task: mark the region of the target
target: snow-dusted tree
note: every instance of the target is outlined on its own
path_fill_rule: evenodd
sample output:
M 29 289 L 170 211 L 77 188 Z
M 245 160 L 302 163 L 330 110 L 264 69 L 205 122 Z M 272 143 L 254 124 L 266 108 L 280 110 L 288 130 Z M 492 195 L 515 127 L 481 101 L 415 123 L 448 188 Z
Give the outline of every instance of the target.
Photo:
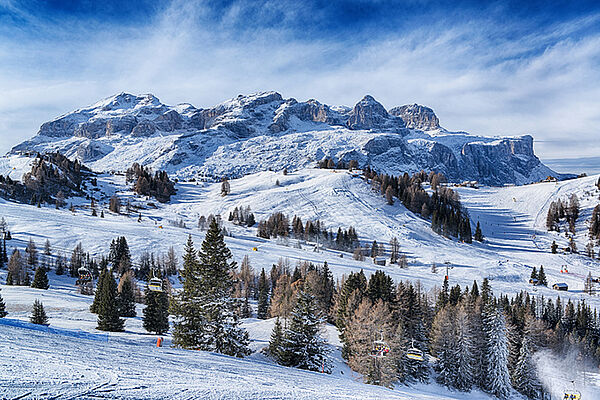
M 549 285 L 548 284 L 547 279 L 543 266 L 540 266 L 540 267 L 537 278 L 538 278 L 538 284 L 545 286 Z
M 186 244 L 182 276 L 183 290 L 174 300 L 173 314 L 177 317 L 174 333 L 174 344 L 181 347 L 212 351 L 239 357 L 249 354 L 248 344 L 249 340 L 247 332 L 239 327 L 239 320 L 236 311 L 239 303 L 232 297 L 233 285 L 232 274 L 237 263 L 229 261 L 233 256 L 225 244 L 221 231 L 217 222 L 213 220 L 210 225 L 197 258 L 190 235 Z
M 122 274 L 118 286 L 118 295 L 119 315 L 122 317 L 136 317 L 135 292 L 135 288 L 134 275 L 133 271 L 130 270 Z
M 506 333 L 506 325 L 504 316 L 491 302 L 483 306 L 485 307 L 482 314 L 483 322 L 483 330 L 485 338 L 485 377 L 484 388 L 488 393 L 492 394 L 501 399 L 507 399 L 511 389 L 511 385 L 509 373 L 507 365 L 508 353 L 508 349 Z
M 52 255 L 51 246 L 49 239 L 46 239 L 45 243 L 44 244 L 44 255 L 48 256 Z
M 437 359 L 435 367 L 438 374 L 436 380 L 442 385 L 449 387 L 454 387 L 457 379 L 457 363 L 455 358 L 456 350 L 456 338 L 454 329 L 455 321 L 454 314 L 455 310 L 454 307 L 444 307 L 438 311 L 434 320 L 432 327 L 432 348 Z
M 31 316 L 30 317 L 30 322 L 34 324 L 44 325 L 48 325 L 48 318 L 41 302 L 40 301 L 36 299 L 34 302 Z
M 513 384 L 515 389 L 530 399 L 537 399 L 540 397 L 541 389 L 541 385 L 538 379 L 535 365 L 532 359 L 532 345 L 530 342 L 530 338 L 526 335 L 523 340 L 519 355 L 513 376 Z
M 152 291 L 146 288 L 145 295 L 145 302 L 146 306 L 143 310 L 143 326 L 148 332 L 152 332 L 159 335 L 168 331 L 169 327 L 169 303 L 168 294 L 164 291 Z
M 454 384 L 455 388 L 462 391 L 468 391 L 473 387 L 474 373 L 474 367 L 476 350 L 473 329 L 473 323 L 466 304 L 460 304 L 456 313 L 456 318 L 454 326 L 455 334 L 455 350 L 456 378 Z
M 1 295 L 0 296 L 0 318 L 2 318 L 9 314 L 7 313 L 6 309 L 6 306 L 3 299 Z
M 43 289 L 45 290 L 49 288 L 49 284 L 47 274 L 45 268 L 44 268 L 40 266 L 36 270 L 33 281 L 31 285 L 32 288 Z
M 269 345 L 267 350 L 269 355 L 278 363 L 283 364 L 282 353 L 284 342 L 284 333 L 279 317 L 277 317 L 270 337 Z
M 100 276 L 94 302 L 91 307 L 98 313 L 97 324 L 97 329 L 107 331 L 122 331 L 124 326 L 124 320 L 120 318 L 119 313 L 117 284 L 110 270 L 104 269 Z
M 258 302 L 257 317 L 260 319 L 266 319 L 268 314 L 269 301 L 268 296 L 269 291 L 269 287 L 264 268 L 263 268 L 259 277 L 258 284 Z
M 85 253 L 82 245 L 80 241 L 76 246 L 72 252 L 69 268 L 70 277 L 74 277 L 78 276 L 78 270 L 84 265 L 85 257 Z
M 329 371 L 329 367 L 327 364 L 327 356 L 328 352 L 325 341 L 320 336 L 321 327 L 325 320 L 319 313 L 314 296 L 307 289 L 303 288 L 297 293 L 296 304 L 292 312 L 288 327 L 285 331 L 284 337 L 284 341 L 281 352 L 281 359 L 284 360 L 285 365 L 313 371 Z

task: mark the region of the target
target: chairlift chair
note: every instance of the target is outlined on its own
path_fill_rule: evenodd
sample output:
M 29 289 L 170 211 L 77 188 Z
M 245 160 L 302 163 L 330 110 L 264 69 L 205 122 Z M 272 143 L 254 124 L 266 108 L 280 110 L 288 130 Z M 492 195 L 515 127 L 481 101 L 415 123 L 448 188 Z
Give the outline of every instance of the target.
M 150 279 L 148 285 L 149 290 L 157 292 L 162 292 L 162 280 L 159 278 L 154 277 Z
M 424 356 L 422 351 L 414 346 L 414 340 L 412 340 L 411 345 L 411 347 L 407 350 L 406 355 L 406 357 L 412 360 L 418 361 L 422 361 L 424 360 Z
M 89 270 L 84 267 L 82 267 L 78 269 L 78 273 L 79 277 L 77 281 L 76 280 L 76 285 L 83 285 L 87 283 L 92 281 L 92 276 Z
M 371 356 L 374 357 L 385 357 L 389 354 L 390 350 L 389 346 L 386 343 L 383 339 L 383 334 L 380 330 L 380 339 L 374 341 L 374 345 L 372 350 L 371 351 Z

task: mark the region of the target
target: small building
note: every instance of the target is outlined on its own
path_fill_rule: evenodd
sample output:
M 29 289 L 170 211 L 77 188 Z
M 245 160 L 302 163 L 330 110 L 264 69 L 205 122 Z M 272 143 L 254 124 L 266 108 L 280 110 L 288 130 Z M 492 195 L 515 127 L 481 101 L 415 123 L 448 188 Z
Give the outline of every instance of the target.
M 558 182 L 558 179 L 555 177 L 551 176 L 547 176 L 542 182 Z
M 562 291 L 568 291 L 568 286 L 566 283 L 562 282 L 558 283 L 556 283 L 551 287 L 555 290 Z
M 531 278 L 529 281 L 530 284 L 534 285 L 538 285 L 539 283 L 538 279 L 536 278 Z
M 374 264 L 381 266 L 386 266 L 386 261 L 388 260 L 384 257 L 374 257 L 373 260 Z

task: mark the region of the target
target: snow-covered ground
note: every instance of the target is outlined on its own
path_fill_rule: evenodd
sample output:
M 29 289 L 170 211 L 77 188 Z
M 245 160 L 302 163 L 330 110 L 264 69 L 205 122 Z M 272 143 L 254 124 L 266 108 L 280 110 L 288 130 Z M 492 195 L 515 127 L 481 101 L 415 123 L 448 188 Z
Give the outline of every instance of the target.
M 84 199 L 75 200 L 76 212 L 13 203 L 0 199 L 0 216 L 7 220 L 13 237 L 8 247 L 23 249 L 31 237 L 40 247 L 49 238 L 54 252 L 68 255 L 78 241 L 93 255 L 107 254 L 111 239 L 126 235 L 135 261 L 142 251 L 165 252 L 171 244 L 179 255 L 189 233 L 199 246 L 205 234 L 195 226 L 200 215 L 221 214 L 232 236 L 225 239 L 238 262 L 247 254 L 255 270 L 268 269 L 281 258 L 288 258 L 293 266 L 296 261 L 327 262 L 336 277 L 363 269 L 367 275 L 381 268 L 397 280 L 420 281 L 427 290 L 440 285 L 448 265 L 450 283 L 464 285 L 489 277 L 495 293 L 515 293 L 526 289 L 532 294 L 555 298 L 559 293 L 549 288 L 539 288 L 534 292 L 527 282 L 533 266 L 544 266 L 550 284 L 563 281 L 569 284 L 569 292 L 560 292 L 561 298 L 582 299 L 600 309 L 600 298 L 583 293 L 583 280 L 589 271 L 597 275 L 598 262 L 581 255 L 551 254 L 549 250 L 552 239 L 564 247 L 567 239 L 561 234 L 545 232 L 546 211 L 551 201 L 576 193 L 582 204 L 576 239 L 581 252 L 587 242 L 587 220 L 598 201 L 597 176 L 562 182 L 498 188 L 457 188 L 474 221 L 480 221 L 486 241 L 469 245 L 446 239 L 432 232 L 428 222 L 409 212 L 399 202 L 391 206 L 361 178 L 344 171 L 306 169 L 287 174 L 262 172 L 231 181 L 231 195 L 220 196 L 220 183 L 182 182 L 177 184 L 178 193 L 168 205 L 147 206 L 149 200 L 135 196 L 125 188 L 124 177 L 104 175 L 99 178 L 99 185 L 108 186 L 108 180 L 122 186 L 121 195 L 132 199 L 134 204 L 144 205 L 141 222 L 137 222 L 137 214 L 129 217 L 105 212 L 105 218 L 93 217 Z M 138 317 L 127 320 L 125 333 L 110 334 L 109 343 L 0 325 L 0 370 L 10 372 L 0 375 L 0 398 L 31 397 L 88 398 L 94 396 L 126 398 L 328 398 L 487 399 L 486 395 L 453 393 L 433 385 L 398 387 L 393 391 L 361 384 L 341 361 L 338 350 L 333 352 L 334 372 L 329 376 L 275 366 L 259 353 L 243 361 L 213 354 L 152 347 L 156 337 L 145 334 Z M 371 260 L 355 261 L 350 254 L 332 250 L 313 251 L 315 244 L 266 240 L 256 237 L 256 230 L 227 223 L 227 215 L 233 208 L 250 205 L 258 221 L 277 211 L 307 219 L 319 219 L 334 232 L 340 227 L 355 226 L 361 241 L 388 244 L 391 237 L 398 237 L 402 252 L 408 256 L 409 268 L 375 266 Z M 51 289 L 47 291 L 0 285 L 11 318 L 26 320 L 34 299 L 39 298 L 45 305 L 53 327 L 94 332 L 95 316 L 87 311 L 92 298 L 75 293 L 73 279 L 49 272 Z M 253 350 L 258 350 L 268 342 L 272 321 L 250 320 L 243 322 L 251 334 Z M 334 348 L 340 345 L 334 328 L 329 326 L 325 334 Z M 181 220 L 187 224 L 187 228 L 173 227 L 168 220 Z M 557 393 L 568 380 L 556 376 Z M 590 380 L 592 398 L 600 389 Z M 559 273 L 562 265 L 569 265 L 569 274 Z M 3 168 L 17 168 L 11 159 Z M 0 271 L 0 283 L 5 281 L 5 271 Z M 438 266 L 437 274 L 431 271 L 434 261 Z

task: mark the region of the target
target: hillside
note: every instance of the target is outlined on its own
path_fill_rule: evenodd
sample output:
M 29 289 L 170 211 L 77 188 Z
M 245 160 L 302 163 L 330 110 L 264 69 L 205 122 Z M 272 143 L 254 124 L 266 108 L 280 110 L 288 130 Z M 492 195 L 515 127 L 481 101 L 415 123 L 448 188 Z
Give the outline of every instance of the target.
M 96 171 L 127 170 L 134 162 L 157 169 L 161 169 L 178 178 L 207 177 L 237 177 L 266 170 L 299 169 L 309 166 L 326 157 L 345 162 L 356 159 L 361 167 L 369 165 L 377 171 L 396 175 L 405 172 L 413 173 L 421 170 L 442 172 L 452 181 L 473 180 L 496 185 L 508 183 L 521 184 L 538 181 L 548 176 L 557 174 L 540 162 L 533 152 L 532 136 L 506 137 L 488 137 L 448 131 L 441 126 L 433 110 L 416 104 L 386 109 L 368 94 L 353 107 L 329 106 L 312 99 L 305 102 L 284 98 L 277 92 L 263 92 L 234 98 L 211 108 L 196 108 L 190 104 L 166 105 L 150 94 L 137 96 L 123 93 L 110 97 L 90 106 L 75 110 L 43 124 L 35 137 L 12 148 L 11 154 L 58 151 L 89 166 Z

